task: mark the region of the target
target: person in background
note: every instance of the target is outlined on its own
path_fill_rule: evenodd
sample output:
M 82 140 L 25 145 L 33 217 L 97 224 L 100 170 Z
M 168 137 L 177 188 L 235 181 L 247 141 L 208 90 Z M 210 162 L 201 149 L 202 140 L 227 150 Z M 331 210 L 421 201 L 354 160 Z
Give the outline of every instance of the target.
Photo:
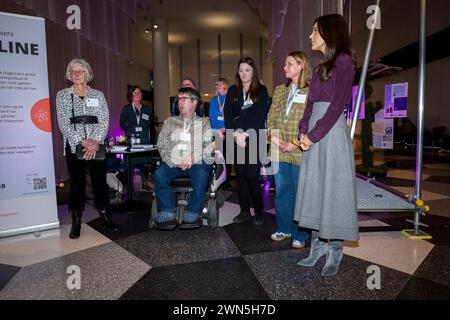
M 212 130 L 215 137 L 216 145 L 216 149 L 221 151 L 226 160 L 225 122 L 224 115 L 224 110 L 229 83 L 227 79 L 223 78 L 219 78 L 216 83 L 216 94 L 211 100 L 209 110 L 209 116 L 211 123 Z M 232 164 L 226 164 L 227 175 L 227 179 L 223 186 L 224 189 L 231 190 L 232 188 L 230 184 Z
M 151 138 L 150 133 L 153 126 L 153 115 L 149 106 L 142 104 L 142 90 L 138 85 L 133 85 L 128 90 L 127 98 L 130 103 L 123 107 L 120 117 L 120 128 L 124 131 L 128 141 L 130 141 L 132 136 L 139 138 L 141 144 L 151 144 Z M 148 181 L 147 176 L 143 169 L 143 165 L 151 162 L 150 157 L 137 157 L 129 158 L 132 168 L 136 168 L 140 170 L 142 184 L 142 188 L 145 190 L 151 189 L 151 185 Z
M 65 153 L 69 175 L 69 202 L 68 206 L 72 217 L 72 224 L 69 237 L 75 239 L 80 237 L 82 211 L 84 210 L 86 189 L 85 182 L 86 170 L 89 170 L 93 190 L 94 204 L 107 228 L 113 231 L 118 231 L 117 227 L 110 218 L 108 189 L 106 181 L 106 160 L 93 160 L 99 148 L 99 144 L 104 142 L 109 126 L 109 113 L 107 103 L 103 93 L 90 87 L 88 83 L 93 79 L 94 75 L 91 67 L 85 59 L 74 59 L 69 62 L 66 72 L 66 79 L 72 82 L 72 86 L 59 91 L 56 97 L 57 119 L 59 128 L 63 136 Z M 84 149 L 84 160 L 78 159 L 75 154 L 77 145 L 82 145 Z M 95 116 L 96 121 L 77 122 L 86 116 Z
M 303 153 L 294 217 L 300 226 L 312 230 L 312 242 L 309 256 L 297 264 L 308 267 L 314 266 L 322 256 L 326 256 L 326 262 L 322 270 L 322 276 L 331 276 L 337 274 L 343 255 L 343 240 L 359 241 L 359 233 L 357 217 L 355 170 L 354 157 L 350 132 L 343 112 L 351 102 L 353 80 L 355 72 L 356 62 L 347 25 L 344 18 L 337 14 L 320 16 L 314 23 L 312 32 L 310 36 L 312 49 L 320 52 L 324 59 L 314 71 L 311 82 L 308 99 L 303 119 L 299 122 L 300 143 Z
M 280 241 L 292 238 L 292 247 L 299 249 L 305 247 L 305 242 L 308 237 L 308 233 L 299 229 L 298 224 L 294 222 L 293 217 L 302 155 L 300 149 L 290 142 L 298 137 L 298 123 L 303 118 L 311 75 L 311 69 L 309 60 L 303 52 L 296 51 L 290 53 L 285 60 L 284 71 L 287 83 L 277 86 L 275 89 L 267 121 L 267 126 L 270 142 L 278 148 L 273 150 L 277 155 L 271 154 L 272 160 L 279 162 L 272 164 L 279 169 L 275 174 L 276 195 L 274 200 L 275 204 L 277 231 L 270 236 L 273 241 Z
M 180 88 L 191 88 L 197 90 L 195 81 L 192 78 L 188 77 L 184 77 L 180 83 Z M 172 96 L 173 97 L 170 97 L 171 110 L 170 108 L 171 114 L 171 116 L 178 116 L 180 113 L 178 108 L 178 104 L 176 100 L 177 96 Z M 201 103 L 197 108 L 195 112 L 200 117 L 204 117 L 205 115 L 205 106 L 202 100 Z
M 266 87 L 260 83 L 260 79 L 256 65 L 253 59 L 249 57 L 244 57 L 238 61 L 236 76 L 236 84 L 231 86 L 227 93 L 225 105 L 225 128 L 230 129 L 234 131 L 235 165 L 236 170 L 240 209 L 240 214 L 233 219 L 233 223 L 241 223 L 252 218 L 249 207 L 253 206 L 255 214 L 253 221 L 255 225 L 263 225 L 263 207 L 262 190 L 259 181 L 260 172 L 259 147 L 267 148 L 266 144 L 259 146 L 259 130 L 264 128 L 267 114 L 268 104 L 267 106 L 268 96 Z M 256 154 L 251 154 L 249 150 L 255 151 L 253 147 L 250 149 L 249 141 L 257 144 L 256 149 Z M 241 162 L 237 153 L 245 153 L 245 159 Z M 230 158 L 226 160 L 230 163 Z
M 214 134 L 215 134 L 222 139 L 226 138 L 225 137 L 225 129 L 224 110 L 225 102 L 229 84 L 228 80 L 223 78 L 219 78 L 216 83 L 216 95 L 211 99 L 209 111 L 209 117 L 211 122 L 211 126 Z

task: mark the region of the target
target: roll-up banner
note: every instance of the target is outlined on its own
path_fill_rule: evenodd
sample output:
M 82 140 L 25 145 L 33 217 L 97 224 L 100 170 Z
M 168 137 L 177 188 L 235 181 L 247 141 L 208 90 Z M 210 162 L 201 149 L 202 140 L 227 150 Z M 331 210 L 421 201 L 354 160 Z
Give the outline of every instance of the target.
M 0 237 L 23 233 L 32 232 L 59 227 L 57 208 L 49 96 L 45 28 L 45 22 L 43 18 L 31 17 L 0 12 Z

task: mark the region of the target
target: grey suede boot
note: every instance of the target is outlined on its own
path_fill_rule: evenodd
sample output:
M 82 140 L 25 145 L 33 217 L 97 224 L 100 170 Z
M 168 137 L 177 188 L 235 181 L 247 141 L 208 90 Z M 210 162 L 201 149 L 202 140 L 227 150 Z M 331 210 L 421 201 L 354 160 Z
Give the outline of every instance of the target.
M 297 264 L 301 266 L 310 267 L 314 266 L 318 261 L 321 257 L 327 254 L 329 250 L 329 247 L 327 243 L 320 240 L 319 237 L 319 232 L 317 231 L 312 231 L 311 240 L 311 246 L 310 255 L 306 258 L 298 262 Z
M 343 255 L 343 241 L 338 240 L 336 241 L 331 241 L 329 247 L 330 247 L 329 251 L 327 255 L 327 259 L 322 271 L 322 276 L 333 276 L 337 274 Z

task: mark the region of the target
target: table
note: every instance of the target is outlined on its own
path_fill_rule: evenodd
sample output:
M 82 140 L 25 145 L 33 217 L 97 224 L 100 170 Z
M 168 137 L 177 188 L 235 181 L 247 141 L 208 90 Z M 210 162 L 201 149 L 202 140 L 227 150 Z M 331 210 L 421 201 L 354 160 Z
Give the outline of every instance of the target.
M 141 156 L 145 155 L 152 152 L 157 151 L 157 147 L 154 146 L 150 148 L 140 149 L 129 149 L 117 151 L 111 150 L 108 151 L 109 154 L 124 154 L 124 159 L 127 163 L 127 199 L 119 204 L 113 205 L 111 207 L 111 212 L 125 212 L 123 213 L 143 211 L 148 207 L 143 202 L 137 201 L 133 199 L 133 177 L 130 158 Z

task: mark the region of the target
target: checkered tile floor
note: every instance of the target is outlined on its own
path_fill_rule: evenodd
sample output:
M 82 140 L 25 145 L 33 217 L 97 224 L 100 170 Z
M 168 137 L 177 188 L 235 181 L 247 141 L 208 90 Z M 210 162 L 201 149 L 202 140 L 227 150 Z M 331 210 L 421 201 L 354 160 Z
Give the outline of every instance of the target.
M 77 299 L 224 300 L 253 300 L 354 299 L 450 299 L 450 165 L 431 162 L 424 165 L 424 197 L 431 206 L 433 213 L 421 220 L 430 227 L 422 229 L 433 236 L 433 240 L 414 240 L 406 238 L 398 231 L 412 226 L 404 220 L 412 218 L 410 214 L 376 213 L 359 214 L 361 240 L 357 243 L 346 242 L 341 269 L 336 277 L 324 278 L 320 276 L 323 259 L 313 268 L 300 267 L 295 263 L 308 254 L 309 248 L 300 250 L 291 248 L 289 241 L 277 242 L 270 241 L 270 236 L 276 229 L 272 193 L 266 185 L 264 199 L 265 221 L 262 226 L 254 226 L 251 221 L 237 225 L 230 222 L 239 211 L 237 193 L 225 192 L 226 201 L 220 212 L 220 227 L 214 230 L 208 226 L 195 230 L 178 230 L 171 232 L 148 230 L 149 211 L 130 214 L 114 214 L 113 219 L 120 227 L 119 232 L 111 233 L 103 229 L 95 211 L 89 206 L 84 214 L 81 238 L 75 241 L 68 238 L 70 223 L 65 205 L 59 205 L 61 228 L 42 232 L 39 237 L 29 234 L 0 239 L 0 299 Z M 380 160 L 391 168 L 383 182 L 406 192 L 414 187 L 414 158 L 390 158 Z M 369 267 L 376 265 L 381 269 L 381 288 L 374 290 L 368 290 Z M 78 267 L 81 274 L 80 289 L 70 290 L 67 285 L 72 265 Z M 137 193 L 142 200 L 149 201 L 149 193 Z

